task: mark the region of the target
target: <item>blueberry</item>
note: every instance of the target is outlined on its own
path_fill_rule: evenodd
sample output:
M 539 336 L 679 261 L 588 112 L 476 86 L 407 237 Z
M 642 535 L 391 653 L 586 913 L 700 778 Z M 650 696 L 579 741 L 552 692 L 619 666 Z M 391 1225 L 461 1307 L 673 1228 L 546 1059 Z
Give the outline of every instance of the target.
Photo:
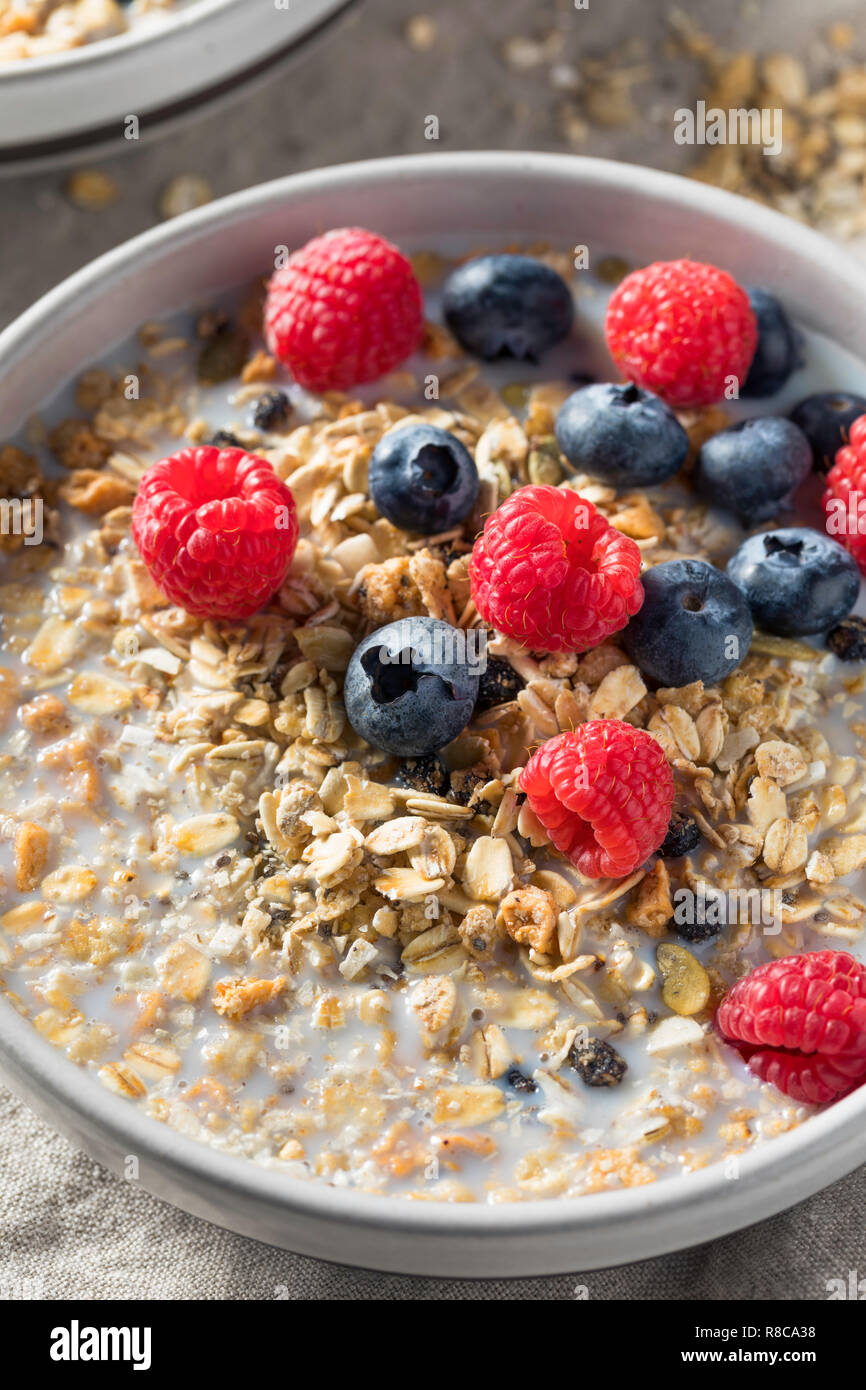
M 829 537 L 809 528 L 786 528 L 761 533 L 746 540 L 729 560 L 726 571 L 746 597 L 756 623 L 769 633 L 787 637 L 813 634 L 834 627 L 850 612 L 858 597 L 860 584 L 858 567 L 851 555 Z
M 515 700 L 520 691 L 525 685 L 525 681 L 505 658 L 488 657 L 480 678 L 479 691 L 475 709 L 476 715 L 498 705 Z
M 615 487 L 654 486 L 673 476 L 685 462 L 689 447 L 688 436 L 670 409 L 656 396 L 631 384 L 601 384 L 587 386 L 568 397 L 558 414 L 555 429 L 558 446 L 575 469 L 603 479 Z
M 210 438 L 209 443 L 213 446 L 221 449 L 230 448 L 237 448 L 242 449 L 245 447 L 242 442 L 236 435 L 229 431 L 220 429 Z
M 740 389 L 743 397 L 768 397 L 780 391 L 794 370 L 803 364 L 802 339 L 792 324 L 784 308 L 775 296 L 765 289 L 753 287 L 746 290 L 757 320 L 759 337 L 756 351 L 745 382 Z
M 441 748 L 459 734 L 471 717 L 479 686 L 479 671 L 466 660 L 465 634 L 445 622 L 427 617 L 414 617 L 396 621 L 373 632 L 357 647 L 349 663 L 344 685 L 344 702 L 349 721 L 357 733 L 375 748 L 406 758 L 420 758 Z
M 666 836 L 658 852 L 662 858 L 678 858 L 694 850 L 701 841 L 701 832 L 694 818 L 683 811 L 675 810 L 671 818 Z
M 792 410 L 790 418 L 805 434 L 812 448 L 815 469 L 821 473 L 827 473 L 834 463 L 836 451 L 849 443 L 849 430 L 854 421 L 866 412 L 866 398 L 849 392 L 841 391 L 832 391 L 813 394 L 805 398 Z
M 866 661 L 866 621 L 861 617 L 852 616 L 845 619 L 830 631 L 827 638 L 827 646 L 841 661 Z
M 574 314 L 572 294 L 567 284 L 552 268 L 531 257 L 507 254 L 481 256 L 462 264 L 448 278 L 443 289 L 443 310 L 446 323 L 461 345 L 474 355 L 489 360 L 501 357 L 535 360 L 570 332 Z
M 790 503 L 792 495 L 811 471 L 811 452 L 808 441 L 802 431 L 790 421 L 779 417 L 760 417 L 739 422 L 708 439 L 700 449 L 696 463 L 695 483 L 709 501 L 732 512 L 751 524 L 769 519 Z
M 475 463 L 465 446 L 452 434 L 431 425 L 418 424 L 391 430 L 379 442 L 373 452 L 369 468 L 369 493 L 380 514 L 402 529 L 423 534 L 434 534 L 447 530 L 463 521 L 477 501 L 480 483 Z
M 283 391 L 274 390 L 263 393 L 254 404 L 253 411 L 253 423 L 257 428 L 267 431 L 277 431 L 284 427 L 289 421 L 291 414 L 291 405 L 287 396 Z
M 729 674 L 741 663 L 750 648 L 753 626 L 748 604 L 736 585 L 723 573 L 702 560 L 673 560 L 654 566 L 642 578 L 645 595 L 643 606 L 623 631 L 623 647 L 642 671 L 660 685 L 678 687 L 699 679 L 711 685 Z

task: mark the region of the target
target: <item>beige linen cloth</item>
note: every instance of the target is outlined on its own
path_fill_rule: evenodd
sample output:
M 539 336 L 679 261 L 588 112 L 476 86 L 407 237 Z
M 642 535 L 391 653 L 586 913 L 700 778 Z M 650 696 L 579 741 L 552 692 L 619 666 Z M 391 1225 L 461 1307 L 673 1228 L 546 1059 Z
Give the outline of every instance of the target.
M 824 1300 L 829 1279 L 866 1278 L 866 1245 L 863 1213 L 866 1208 L 866 1167 L 791 1211 L 747 1230 L 693 1250 L 614 1269 L 534 1279 L 456 1280 L 426 1279 L 349 1269 L 299 1256 L 233 1234 L 184 1213 L 115 1178 L 51 1130 L 11 1093 L 0 1089 L 0 1298 L 39 1296 L 46 1299 L 247 1300 L 376 1300 L 380 1299 L 653 1300 Z

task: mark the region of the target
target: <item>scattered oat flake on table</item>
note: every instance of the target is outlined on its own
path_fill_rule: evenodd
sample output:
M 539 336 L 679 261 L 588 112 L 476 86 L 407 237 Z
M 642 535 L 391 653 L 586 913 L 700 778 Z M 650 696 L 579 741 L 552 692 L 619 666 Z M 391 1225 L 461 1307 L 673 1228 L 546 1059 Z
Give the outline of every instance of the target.
M 208 181 L 203 177 L 191 174 L 181 174 L 170 180 L 161 191 L 159 198 L 159 212 L 164 219 L 169 219 L 209 203 L 213 198 L 213 191 Z
M 404 36 L 409 46 L 416 51 L 421 52 L 427 51 L 435 45 L 438 37 L 438 30 L 435 21 L 427 15 L 415 15 L 407 23 L 404 30 Z
M 857 34 L 852 24 L 844 22 L 836 22 L 830 26 L 827 36 L 831 46 L 840 51 L 847 51 L 853 44 Z
M 112 177 L 98 170 L 82 170 L 74 173 L 68 178 L 65 189 L 68 199 L 79 208 L 89 210 L 99 210 L 113 204 L 120 195 L 119 186 Z

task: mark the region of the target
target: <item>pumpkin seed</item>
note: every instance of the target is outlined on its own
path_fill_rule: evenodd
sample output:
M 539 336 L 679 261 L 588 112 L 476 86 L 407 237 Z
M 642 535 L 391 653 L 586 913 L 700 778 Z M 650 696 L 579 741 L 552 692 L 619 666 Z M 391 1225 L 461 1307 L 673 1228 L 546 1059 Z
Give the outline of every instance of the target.
M 540 485 L 556 485 L 562 480 L 563 472 L 559 450 L 554 437 L 550 436 L 540 440 L 537 446 L 530 451 L 528 459 L 528 471 L 531 484 Z
M 685 1017 L 693 1016 L 706 1006 L 710 992 L 710 981 L 706 971 L 699 961 L 685 948 L 677 944 L 665 943 L 658 947 L 656 955 L 658 967 L 663 979 L 662 996 L 664 1003 L 676 1013 Z
M 249 342 L 246 335 L 228 325 L 224 325 L 217 332 L 203 347 L 199 357 L 197 372 L 199 381 L 205 384 L 214 385 L 227 381 L 239 375 L 247 359 L 249 351 Z

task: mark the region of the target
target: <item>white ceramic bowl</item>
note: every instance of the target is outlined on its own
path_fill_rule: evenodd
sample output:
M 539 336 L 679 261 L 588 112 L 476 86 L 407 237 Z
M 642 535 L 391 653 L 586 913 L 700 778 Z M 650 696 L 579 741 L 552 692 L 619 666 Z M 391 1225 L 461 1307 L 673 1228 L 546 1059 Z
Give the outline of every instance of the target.
M 138 116 L 142 138 L 264 71 L 351 4 L 354 0 L 292 0 L 287 8 L 278 9 L 273 0 L 178 0 L 178 8 L 133 26 L 122 35 L 57 54 L 0 64 L 0 171 L 27 168 L 33 164 L 58 160 L 85 147 L 123 149 L 125 116 Z
M 623 164 L 549 155 L 472 153 L 422 156 L 350 165 L 286 179 L 239 194 L 147 233 L 103 257 L 44 297 L 0 337 L 0 438 L 11 433 L 64 382 L 148 320 L 262 273 L 278 244 L 296 245 L 329 225 L 364 224 L 396 240 L 430 245 L 456 231 L 493 244 L 512 234 L 562 245 L 588 244 L 592 255 L 618 254 L 635 264 L 682 254 L 720 263 L 742 279 L 776 289 L 806 327 L 824 332 L 855 353 L 861 348 L 866 309 L 866 272 L 817 235 L 761 207 L 694 183 Z M 737 1180 L 727 1178 L 721 1165 L 645 1187 L 577 1198 L 494 1206 L 406 1202 L 296 1181 L 202 1146 L 148 1119 L 65 1059 L 0 998 L 0 1073 L 49 1120 L 111 1169 L 120 1172 L 126 1155 L 138 1156 L 142 1186 L 186 1210 L 265 1241 L 343 1263 L 418 1274 L 477 1276 L 529 1275 L 609 1266 L 701 1242 L 767 1217 L 832 1182 L 866 1158 L 866 1086 L 790 1133 L 743 1155 Z

